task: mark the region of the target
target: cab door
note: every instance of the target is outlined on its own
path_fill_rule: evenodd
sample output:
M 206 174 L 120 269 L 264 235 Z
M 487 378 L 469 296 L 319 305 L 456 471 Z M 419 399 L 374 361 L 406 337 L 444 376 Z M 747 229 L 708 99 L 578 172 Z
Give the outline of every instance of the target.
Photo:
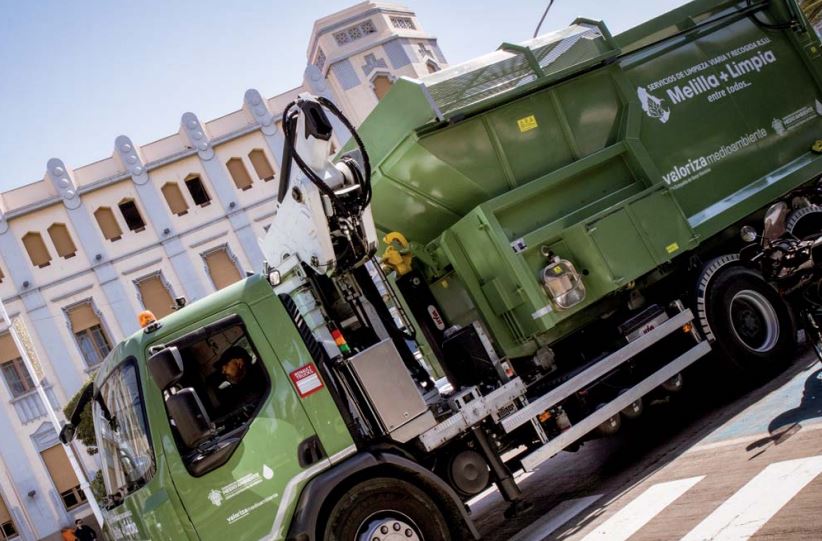
M 294 497 L 288 483 L 309 474 L 299 463 L 298 452 L 301 443 L 315 436 L 314 430 L 288 378 L 283 376 L 279 361 L 246 304 L 240 304 L 195 324 L 186 332 L 164 339 L 164 345 L 177 347 L 183 362 L 184 374 L 176 385 L 179 389 L 194 389 L 210 419 L 217 426 L 211 442 L 207 440 L 197 446 L 202 452 L 186 447 L 170 422 L 165 424 L 162 445 L 177 492 L 200 538 L 204 540 L 239 541 L 270 536 L 276 521 L 282 522 Z M 233 413 L 220 410 L 225 382 L 221 382 L 221 357 L 227 348 L 246 348 L 251 362 L 246 375 L 251 395 L 259 396 L 259 403 L 244 404 L 238 418 L 232 418 Z M 325 468 L 322 461 L 311 469 Z

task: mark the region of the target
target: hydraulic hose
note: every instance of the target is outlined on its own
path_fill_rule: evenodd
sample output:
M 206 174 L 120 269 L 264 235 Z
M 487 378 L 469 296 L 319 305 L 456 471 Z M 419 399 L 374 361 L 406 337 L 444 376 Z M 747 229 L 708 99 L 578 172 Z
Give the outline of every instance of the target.
M 340 109 L 331 101 L 323 97 L 317 97 L 317 102 L 339 119 L 353 137 L 362 156 L 364 172 L 360 170 L 353 159 L 344 160 L 358 183 L 362 185 L 362 194 L 354 208 L 343 203 L 336 194 L 305 162 L 296 150 L 294 143 L 297 111 L 292 111 L 298 104 L 299 100 L 293 101 L 286 106 L 282 118 L 282 124 L 285 137 L 284 150 L 284 162 L 289 161 L 288 166 L 284 163 L 283 168 L 284 172 L 290 170 L 290 160 L 292 159 L 306 176 L 324 195 L 328 196 L 336 210 L 345 217 L 356 215 L 370 203 L 372 194 L 370 160 L 363 142 L 353 125 Z M 284 177 L 281 181 L 279 195 L 280 202 L 287 192 L 289 179 Z

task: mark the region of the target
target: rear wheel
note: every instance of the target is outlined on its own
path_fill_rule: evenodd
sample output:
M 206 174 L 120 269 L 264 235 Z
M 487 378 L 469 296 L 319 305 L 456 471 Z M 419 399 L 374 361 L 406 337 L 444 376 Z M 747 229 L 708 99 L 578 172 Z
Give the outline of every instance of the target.
M 407 482 L 391 478 L 376 478 L 355 486 L 343 495 L 331 510 L 323 538 L 328 541 L 447 541 L 452 538 L 446 520 L 434 501 L 417 487 Z
M 757 272 L 736 265 L 723 267 L 708 284 L 705 301 L 705 318 L 719 347 L 731 365 L 744 376 L 749 376 L 757 379 L 774 373 L 788 365 L 796 350 L 796 331 L 794 321 L 789 307 L 776 291 Z

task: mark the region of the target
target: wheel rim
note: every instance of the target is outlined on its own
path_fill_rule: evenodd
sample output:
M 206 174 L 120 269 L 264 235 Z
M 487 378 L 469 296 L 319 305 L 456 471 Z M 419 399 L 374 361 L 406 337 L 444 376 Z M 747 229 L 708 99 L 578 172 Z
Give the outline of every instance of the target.
M 754 290 L 742 290 L 735 294 L 731 302 L 730 312 L 731 326 L 736 337 L 746 348 L 758 353 L 768 352 L 775 346 L 779 338 L 779 321 L 775 309 L 765 296 Z
M 397 511 L 390 511 L 386 510 L 372 515 L 362 522 L 357 531 L 357 541 L 423 541 L 424 539 L 415 523 L 409 518 L 403 514 Z

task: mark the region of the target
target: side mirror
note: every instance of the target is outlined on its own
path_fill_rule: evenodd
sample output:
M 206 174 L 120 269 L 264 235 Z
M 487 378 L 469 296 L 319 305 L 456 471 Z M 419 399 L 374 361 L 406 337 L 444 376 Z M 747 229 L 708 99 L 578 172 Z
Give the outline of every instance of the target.
M 199 397 L 194 389 L 189 387 L 181 390 L 167 397 L 166 402 L 167 411 L 174 423 L 182 441 L 188 448 L 193 449 L 211 437 L 214 432 L 211 421 Z
M 183 364 L 181 355 L 177 347 L 172 347 L 165 348 L 151 356 L 147 362 L 148 370 L 153 380 L 162 392 L 171 385 L 179 380 L 183 374 Z
M 69 443 L 73 441 L 76 431 L 76 427 L 71 423 L 67 423 L 62 427 L 58 437 L 61 442 L 65 445 L 71 444 Z

